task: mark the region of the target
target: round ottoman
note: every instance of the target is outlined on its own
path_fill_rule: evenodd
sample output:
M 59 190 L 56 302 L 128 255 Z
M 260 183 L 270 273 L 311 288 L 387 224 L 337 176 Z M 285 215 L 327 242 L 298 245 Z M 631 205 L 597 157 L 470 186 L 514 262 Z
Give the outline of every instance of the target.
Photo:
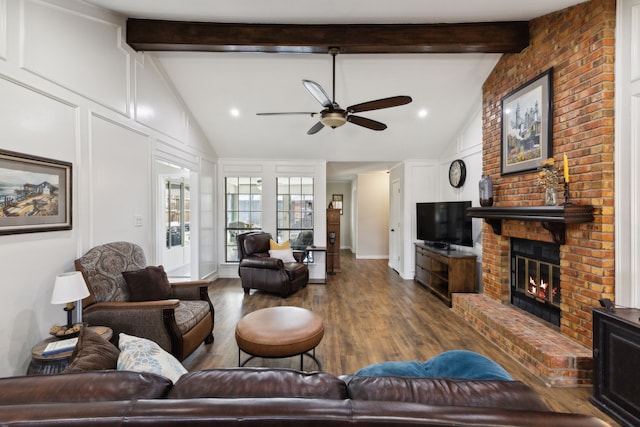
M 240 366 L 244 366 L 247 362 L 255 357 L 272 358 L 281 358 L 300 355 L 300 370 L 303 370 L 303 356 L 306 355 L 315 361 L 320 371 L 321 364 L 315 356 L 315 348 L 320 342 L 324 334 L 324 327 L 322 317 L 304 308 L 288 306 L 279 306 L 257 310 L 246 315 L 237 323 L 235 335 L 239 350 L 238 362 Z M 241 351 L 251 356 L 241 363 Z M 308 353 L 313 350 L 313 354 Z

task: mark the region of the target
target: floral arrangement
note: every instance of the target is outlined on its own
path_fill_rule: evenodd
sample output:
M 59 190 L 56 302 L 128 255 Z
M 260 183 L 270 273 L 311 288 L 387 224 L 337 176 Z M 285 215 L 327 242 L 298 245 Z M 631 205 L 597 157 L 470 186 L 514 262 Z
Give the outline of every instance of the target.
M 555 160 L 552 158 L 548 158 L 541 162 L 540 172 L 538 173 L 539 183 L 545 187 L 545 205 L 557 205 L 557 190 L 558 180 L 557 169 L 555 166 Z

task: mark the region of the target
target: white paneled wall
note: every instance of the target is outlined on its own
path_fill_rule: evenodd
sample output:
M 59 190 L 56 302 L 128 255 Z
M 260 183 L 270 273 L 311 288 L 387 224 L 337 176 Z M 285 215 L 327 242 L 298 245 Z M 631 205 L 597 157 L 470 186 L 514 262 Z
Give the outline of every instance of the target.
M 23 375 L 29 363 L 31 346 L 47 336 L 51 325 L 66 321 L 63 306 L 49 303 L 56 274 L 74 269 L 73 261 L 94 245 L 115 240 L 128 240 L 139 244 L 144 248 L 149 264 L 157 261 L 157 240 L 165 238 L 156 234 L 157 187 L 154 164 L 157 158 L 188 167 L 197 181 L 198 194 L 192 194 L 200 214 L 194 227 L 204 227 L 196 253 L 205 257 L 193 261 L 192 270 L 199 277 L 212 277 L 216 272 L 215 220 L 212 216 L 216 209 L 216 155 L 158 67 L 146 54 L 136 53 L 124 44 L 124 18 L 74 0 L 0 0 L 0 149 L 71 162 L 73 166 L 73 230 L 0 236 L 0 253 L 4 308 L 0 317 L 0 376 Z M 134 224 L 134 217 L 141 217 L 142 224 Z
M 82 14 L 47 3 L 38 1 L 23 1 L 22 32 L 24 43 L 20 50 L 22 55 L 21 66 L 25 69 L 65 88 L 82 95 L 106 107 L 123 114 L 128 113 L 129 67 L 130 55 L 122 46 L 123 41 L 119 36 L 120 28 L 118 24 Z
M 3 356 L 0 360 L 0 375 L 4 376 L 24 372 L 30 357 L 30 349 L 33 344 L 43 338 L 46 324 L 64 321 L 62 307 L 49 304 L 55 276 L 61 272 L 71 270 L 76 248 L 77 230 L 70 231 L 0 236 L 0 265 L 3 273 L 1 281 L 4 305 L 0 319 L 4 327 L 0 329 L 0 349 Z M 75 162 L 77 117 L 75 107 L 39 92 L 21 87 L 0 77 L 0 149 L 27 153 L 71 162 Z M 78 219 L 74 215 L 73 221 L 77 225 Z M 73 255 L 60 257 L 64 253 Z
M 136 92 L 136 120 L 178 140 L 186 143 L 187 131 L 187 114 L 178 97 L 172 91 L 172 87 L 163 77 L 156 63 L 148 55 L 135 60 Z
M 390 172 L 389 183 L 399 182 L 402 189 L 402 205 L 400 211 L 403 242 L 399 274 L 405 279 L 413 279 L 415 266 L 414 262 L 415 252 L 414 243 L 416 239 L 416 203 L 423 202 L 462 200 L 471 200 L 474 206 L 479 205 L 479 195 L 478 182 L 482 173 L 482 119 L 479 105 L 478 110 L 450 143 L 446 152 L 436 159 L 414 160 L 405 161 L 402 166 L 394 168 Z M 448 171 L 450 164 L 453 159 L 461 159 L 465 162 L 467 174 L 465 183 L 459 190 L 451 187 L 448 180 Z M 474 243 L 481 244 L 481 233 L 482 227 L 481 220 L 474 219 L 473 228 Z M 475 251 L 479 256 L 481 251 L 476 247 Z
M 200 170 L 200 230 L 200 243 L 199 264 L 200 277 L 204 277 L 209 278 L 218 271 L 218 265 L 215 236 L 216 227 L 218 216 L 216 206 L 216 187 L 217 189 L 216 165 L 212 162 L 203 159 Z
M 482 173 L 482 119 L 481 112 L 479 109 L 472 117 L 456 138 L 449 146 L 450 151 L 440 158 L 440 171 L 439 173 L 442 178 L 440 182 L 439 197 L 437 201 L 462 201 L 471 200 L 474 206 L 479 206 L 479 192 L 478 183 Z M 460 188 L 454 188 L 449 184 L 448 173 L 451 162 L 456 159 L 461 159 L 465 162 L 466 170 L 466 180 L 464 185 Z
M 640 308 L 640 269 L 637 260 L 640 255 L 640 226 L 637 219 L 640 208 L 640 175 L 637 171 L 637 166 L 640 161 L 640 100 L 640 0 L 618 0 L 617 5 L 616 52 L 616 92 L 615 179 L 615 221 L 616 237 L 615 242 L 616 270 L 615 302 L 622 306 Z
M 6 59 L 7 37 L 7 4 L 6 0 L 0 0 L 0 59 Z
M 116 123 L 97 117 L 92 118 L 90 145 L 90 188 L 88 196 L 90 200 L 89 220 L 91 221 L 92 245 L 124 240 L 138 242 L 148 257 L 154 254 L 151 218 L 152 207 L 149 192 L 151 186 L 151 164 L 152 154 L 150 138 L 132 130 L 120 123 Z M 143 217 L 142 227 L 134 227 L 134 215 Z M 100 224 L 110 224 L 105 228 Z

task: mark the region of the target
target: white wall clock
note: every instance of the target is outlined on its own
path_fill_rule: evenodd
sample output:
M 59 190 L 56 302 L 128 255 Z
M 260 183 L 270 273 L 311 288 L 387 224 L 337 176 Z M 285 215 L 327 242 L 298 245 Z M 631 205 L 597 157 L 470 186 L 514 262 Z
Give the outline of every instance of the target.
M 455 159 L 451 164 L 449 170 L 449 182 L 452 187 L 456 188 L 460 188 L 464 184 L 466 177 L 466 167 L 464 161 L 460 159 Z

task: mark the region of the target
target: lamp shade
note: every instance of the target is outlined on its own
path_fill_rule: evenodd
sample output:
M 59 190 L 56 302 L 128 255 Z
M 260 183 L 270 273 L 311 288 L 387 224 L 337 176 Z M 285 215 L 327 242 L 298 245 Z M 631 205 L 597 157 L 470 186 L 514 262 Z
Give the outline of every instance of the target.
M 60 304 L 72 302 L 82 299 L 90 295 L 89 291 L 82 276 L 81 272 L 74 271 L 76 272 L 68 272 L 57 275 L 51 300 L 51 304 Z

